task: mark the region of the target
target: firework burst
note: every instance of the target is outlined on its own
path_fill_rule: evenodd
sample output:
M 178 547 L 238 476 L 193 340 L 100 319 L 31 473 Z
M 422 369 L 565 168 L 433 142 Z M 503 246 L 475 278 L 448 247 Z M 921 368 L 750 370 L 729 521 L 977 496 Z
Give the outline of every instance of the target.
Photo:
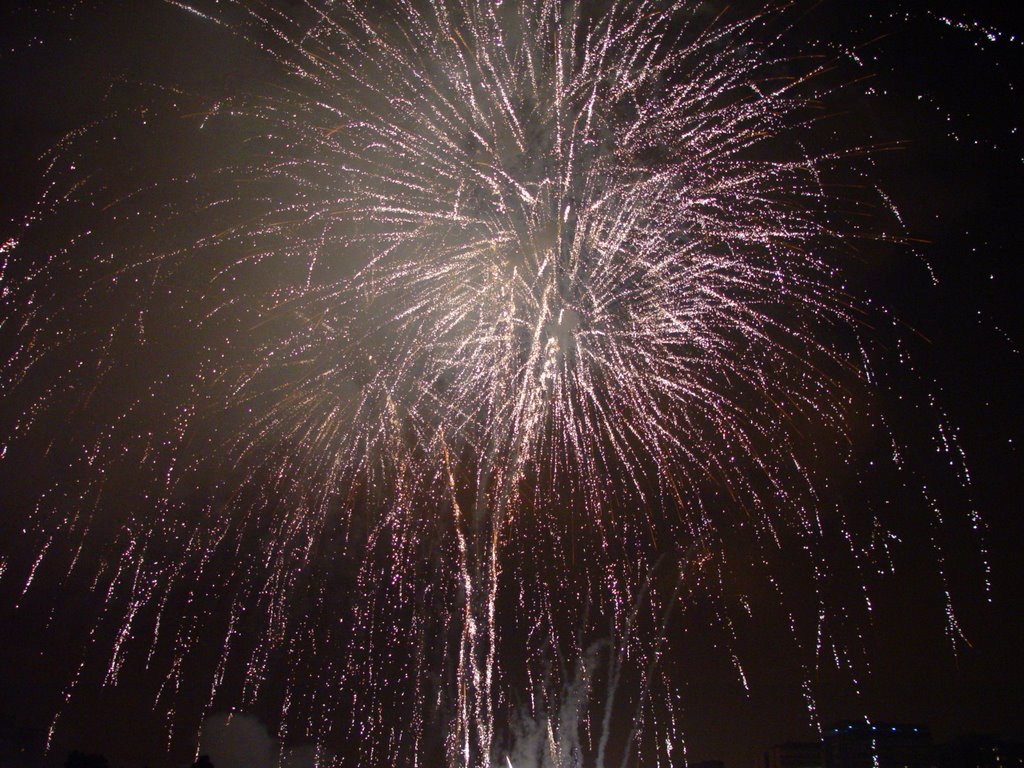
M 252 43 L 277 73 L 277 85 L 188 111 L 189 121 L 231 152 L 193 153 L 175 177 L 115 184 L 81 170 L 115 149 L 110 124 L 89 126 L 54 150 L 52 186 L 22 234 L 21 251 L 42 252 L 41 222 L 82 215 L 88 222 L 73 240 L 15 264 L 16 243 L 4 247 L 4 317 L 11 351 L 2 370 L 19 450 L 53 452 L 67 469 L 46 487 L 25 531 L 37 541 L 24 592 L 44 560 L 67 548 L 69 573 L 106 594 L 96 627 L 114 626 L 105 679 L 114 684 L 132 651 L 166 669 L 157 693 L 174 731 L 176 697 L 211 612 L 227 617 L 204 714 L 211 712 L 229 678 L 243 707 L 268 694 L 270 669 L 284 668 L 282 723 L 304 719 L 306 735 L 328 744 L 338 710 L 350 712 L 364 763 L 417 758 L 429 748 L 430 711 L 447 712 L 443 748 L 449 765 L 481 766 L 498 759 L 495 729 L 517 705 L 509 689 L 519 672 L 530 681 L 552 647 L 571 646 L 587 671 L 595 655 L 562 635 L 588 623 L 585 602 L 624 646 L 614 665 L 659 656 L 667 628 L 658 618 L 681 588 L 651 589 L 650 634 L 637 633 L 633 602 L 658 557 L 675 551 L 681 572 L 721 588 L 721 567 L 701 574 L 738 525 L 768 547 L 791 535 L 811 550 L 823 536 L 822 473 L 852 454 L 850 416 L 871 386 L 859 342 L 862 308 L 842 287 L 844 244 L 854 233 L 822 178 L 843 153 L 808 151 L 800 141 L 818 106 L 820 68 L 781 58 L 764 38 L 774 12 L 736 21 L 706 18 L 697 2 L 611 2 L 599 9 L 558 1 L 424 0 L 367 10 L 357 2 L 311 3 L 289 13 L 246 3 L 180 7 Z M 503 670 L 503 637 L 531 623 L 525 663 Z M 655 745 L 673 744 L 675 725 L 636 717 Z M 636 662 L 644 690 L 660 682 L 647 662 Z M 74 433 L 40 446 L 73 413 Z M 165 90 L 180 115 L 195 96 Z M 407 730 L 388 726 L 393 711 L 412 712 Z M 821 653 L 825 609 L 818 607 L 815 644 Z

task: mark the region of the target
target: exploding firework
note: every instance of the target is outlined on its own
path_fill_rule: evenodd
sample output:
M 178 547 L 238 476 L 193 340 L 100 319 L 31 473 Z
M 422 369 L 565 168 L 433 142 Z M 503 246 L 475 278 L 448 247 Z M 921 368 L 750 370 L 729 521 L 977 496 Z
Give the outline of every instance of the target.
M 481 766 L 509 760 L 498 744 L 509 719 L 578 699 L 594 675 L 612 692 L 629 663 L 637 671 L 639 708 L 656 685 L 673 701 L 672 680 L 656 667 L 683 579 L 725 599 L 726 554 L 739 535 L 763 552 L 789 541 L 807 551 L 857 528 L 826 514 L 830 472 L 857 456 L 855 410 L 873 407 L 864 305 L 843 286 L 850 241 L 865 236 L 840 211 L 863 202 L 831 192 L 827 174 L 859 150 L 812 149 L 804 142 L 827 90 L 824 65 L 781 57 L 770 33 L 774 12 L 737 20 L 706 17 L 699 2 L 495 2 L 428 0 L 366 9 L 356 2 L 314 3 L 286 13 L 245 3 L 180 7 L 250 42 L 273 71 L 266 88 L 191 108 L 197 96 L 168 89 L 150 97 L 210 142 L 184 151 L 173 176 L 124 157 L 123 112 L 71 135 L 52 154 L 51 186 L 17 242 L 5 248 L 4 318 L 10 351 L 1 373 L 14 416 L 12 449 L 52 458 L 60 478 L 24 479 L 38 499 L 24 526 L 32 560 L 10 559 L 27 592 L 43 563 L 62 562 L 66 581 L 87 583 L 104 598 L 64 698 L 72 696 L 88 658 L 106 654 L 106 683 L 114 684 L 133 655 L 164 671 L 154 697 L 167 713 L 169 739 L 178 725 L 176 693 L 194 668 L 212 670 L 203 718 L 227 698 L 244 708 L 269 697 L 280 701 L 282 726 L 301 720 L 305 736 L 328 745 L 344 711 L 363 764 L 409 762 L 442 750 L 448 765 Z M 622 749 L 656 752 L 679 741 L 672 707 L 667 717 L 637 716 Z M 563 738 L 580 744 L 553 763 L 605 762 L 608 736 L 584 737 L 577 712 L 562 716 Z M 812 646 L 824 653 L 828 565 L 812 563 L 817 595 Z M 604 678 L 596 671 L 601 646 L 580 638 L 597 626 L 617 644 Z M 85 219 L 80 233 L 58 245 L 47 241 L 47 222 Z M 869 545 L 850 543 L 854 563 L 872 560 L 887 544 L 874 528 Z M 578 671 L 552 684 L 553 657 L 567 649 Z M 110 157 L 133 166 L 104 176 L 96 166 Z M 202 657 L 212 631 L 221 650 L 211 668 Z M 668 555 L 674 574 L 657 584 L 655 563 Z

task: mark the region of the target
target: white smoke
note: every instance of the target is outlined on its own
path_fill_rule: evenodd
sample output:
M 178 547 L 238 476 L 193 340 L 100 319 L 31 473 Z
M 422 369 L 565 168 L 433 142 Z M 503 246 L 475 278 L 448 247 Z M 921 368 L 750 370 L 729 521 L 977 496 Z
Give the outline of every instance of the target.
M 283 749 L 278 739 L 272 736 L 265 725 L 256 717 L 244 714 L 216 713 L 207 718 L 201 730 L 199 744 L 199 754 L 208 755 L 215 768 L 313 768 L 330 763 L 329 759 L 321 753 L 319 759 L 316 747 L 311 744 L 300 744 Z

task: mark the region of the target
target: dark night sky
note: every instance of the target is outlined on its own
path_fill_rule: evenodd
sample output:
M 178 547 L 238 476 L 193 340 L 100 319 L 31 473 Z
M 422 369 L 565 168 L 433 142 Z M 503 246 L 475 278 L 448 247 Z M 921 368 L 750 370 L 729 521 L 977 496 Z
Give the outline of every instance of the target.
M 918 360 L 925 376 L 939 380 L 938 396 L 960 432 L 973 474 L 975 503 L 987 522 L 992 572 L 991 603 L 987 602 L 977 540 L 965 535 L 947 551 L 954 603 L 968 641 L 955 650 L 943 634 L 942 589 L 923 527 L 902 546 L 897 573 L 876 586 L 874 621 L 866 628 L 861 696 L 854 695 L 850 672 L 823 671 L 816 690 L 822 722 L 863 717 L 928 724 L 940 739 L 967 732 L 987 732 L 1024 740 L 1024 626 L 1021 557 L 1022 438 L 1020 298 L 1024 284 L 1020 255 L 1024 150 L 1017 73 L 1024 65 L 1024 28 L 1015 24 L 1008 3 L 951 0 L 857 3 L 852 0 L 827 0 L 810 8 L 791 35 L 798 47 L 805 41 L 866 42 L 885 32 L 885 38 L 865 49 L 863 69 L 842 70 L 841 76 L 871 74 L 873 97 L 850 97 L 843 104 L 850 121 L 903 146 L 877 158 L 877 180 L 902 213 L 909 234 L 939 280 L 934 286 L 925 263 L 902 247 L 879 246 L 863 276 L 867 291 L 928 339 Z M 213 97 L 258 85 L 263 72 L 254 57 L 211 26 L 168 5 L 153 3 L 7 4 L 0 17 L 0 242 L 41 189 L 39 156 L 64 133 L 107 110 L 103 96 L 121 76 L 138 82 L 175 83 Z M 737 685 L 735 671 L 728 663 L 691 664 L 685 720 L 692 759 L 723 758 L 731 768 L 748 768 L 761 749 L 782 741 L 812 739 L 784 626 L 770 611 L 758 615 L 737 643 L 751 683 L 748 695 Z M 45 581 L 31 603 L 14 610 L 17 591 L 9 574 L 0 592 L 0 741 L 25 728 L 31 742 L 45 731 L 66 678 L 62 655 L 79 645 L 95 600 Z M 71 746 L 105 752 L 124 766 L 183 764 L 191 746 L 177 744 L 169 757 L 164 753 L 156 717 L 149 712 L 149 687 L 133 689 L 131 671 L 115 691 L 84 687 L 78 707 L 69 709 L 51 759 L 59 762 Z M 688 609 L 691 653 L 719 656 L 698 630 L 705 618 L 699 604 Z M 1002 30 L 998 41 L 989 41 L 981 31 L 954 29 L 938 21 L 940 15 Z M 0 488 L 1 515 L 25 505 L 16 488 Z M 52 609 L 52 620 L 44 637 L 27 633 Z M 203 681 L 185 685 L 182 697 L 203 697 Z

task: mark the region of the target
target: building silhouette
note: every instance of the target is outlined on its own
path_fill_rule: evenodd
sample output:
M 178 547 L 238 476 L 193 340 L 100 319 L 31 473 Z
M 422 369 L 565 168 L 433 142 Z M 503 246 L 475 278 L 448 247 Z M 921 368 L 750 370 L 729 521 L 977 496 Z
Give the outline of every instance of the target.
M 933 743 L 929 729 L 923 725 L 859 722 L 851 721 L 833 725 L 824 731 L 822 748 L 824 768 L 932 768 Z
M 786 742 L 772 747 L 764 753 L 764 768 L 823 768 L 823 756 L 821 743 L 795 742 Z
M 1024 745 L 1009 743 L 995 737 L 979 735 L 970 735 L 960 737 L 935 748 L 934 761 L 935 768 L 1024 768 Z

